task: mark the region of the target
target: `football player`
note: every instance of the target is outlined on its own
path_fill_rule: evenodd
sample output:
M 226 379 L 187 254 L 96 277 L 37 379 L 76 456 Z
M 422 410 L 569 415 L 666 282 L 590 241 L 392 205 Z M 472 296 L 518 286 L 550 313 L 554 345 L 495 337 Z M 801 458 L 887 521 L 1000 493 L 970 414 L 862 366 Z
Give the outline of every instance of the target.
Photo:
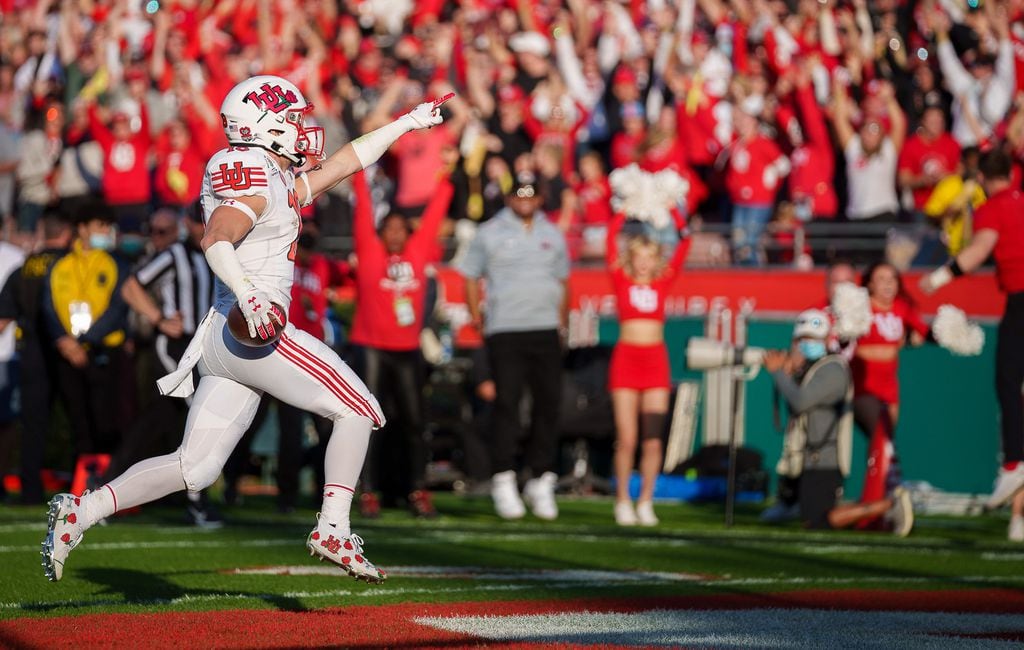
M 355 578 L 380 584 L 386 575 L 363 555 L 363 541 L 350 530 L 349 511 L 371 432 L 385 424 L 379 405 L 364 384 L 334 352 L 316 338 L 283 322 L 290 298 L 295 252 L 301 228 L 300 210 L 343 179 L 377 161 L 396 140 L 408 131 L 440 125 L 439 102 L 421 104 L 400 118 L 353 141 L 322 162 L 323 130 L 303 123 L 312 108 L 295 85 L 277 76 L 258 76 L 235 85 L 221 105 L 221 123 L 230 146 L 214 155 L 206 167 L 201 198 L 207 226 L 201 246 L 216 277 L 216 304 L 198 328 L 176 371 L 158 381 L 162 394 L 193 398 L 181 446 L 174 453 L 141 461 L 107 484 L 80 497 L 60 493 L 50 501 L 48 532 L 42 546 L 43 566 L 50 581 L 60 580 L 67 557 L 89 527 L 118 511 L 143 504 L 180 490 L 201 490 L 215 481 L 232 449 L 250 424 L 263 393 L 333 421 L 333 431 L 326 453 L 323 501 L 317 522 L 306 542 L 311 555 L 331 561 Z M 247 323 L 250 337 L 270 340 L 284 327 L 279 340 L 260 347 L 249 347 L 234 339 L 226 325 L 228 312 L 237 304 Z M 318 161 L 308 172 L 296 173 L 308 161 Z M 199 384 L 193 387 L 193 369 L 198 370 Z

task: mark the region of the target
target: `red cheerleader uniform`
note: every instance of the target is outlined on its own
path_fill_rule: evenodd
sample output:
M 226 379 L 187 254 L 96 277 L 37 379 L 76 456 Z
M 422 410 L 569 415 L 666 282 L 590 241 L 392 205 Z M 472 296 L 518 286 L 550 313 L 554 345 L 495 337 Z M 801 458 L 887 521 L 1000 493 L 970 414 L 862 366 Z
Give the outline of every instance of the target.
M 625 221 L 625 216 L 620 214 L 615 217 L 608 227 L 606 257 L 612 277 L 620 323 L 633 319 L 654 319 L 664 322 L 664 302 L 667 292 L 683 263 L 690 245 L 689 238 L 680 239 L 671 259 L 656 278 L 651 283 L 637 283 L 618 265 L 617 237 Z M 610 363 L 608 384 L 610 390 L 621 389 L 645 390 L 671 387 L 668 349 L 664 342 L 643 346 L 619 342 L 614 347 Z M 682 230 L 685 225 L 684 219 L 677 211 L 673 210 L 677 226 Z
M 923 336 L 927 336 L 929 328 L 917 311 L 907 300 L 897 297 L 890 310 L 882 311 L 872 306 L 872 325 L 869 333 L 859 338 L 856 345 L 891 345 L 897 348 L 901 347 L 905 341 L 907 328 L 917 332 Z M 855 395 L 873 395 L 888 404 L 899 404 L 898 369 L 898 358 L 891 361 L 869 361 L 856 356 L 852 359 L 851 366 L 854 381 Z

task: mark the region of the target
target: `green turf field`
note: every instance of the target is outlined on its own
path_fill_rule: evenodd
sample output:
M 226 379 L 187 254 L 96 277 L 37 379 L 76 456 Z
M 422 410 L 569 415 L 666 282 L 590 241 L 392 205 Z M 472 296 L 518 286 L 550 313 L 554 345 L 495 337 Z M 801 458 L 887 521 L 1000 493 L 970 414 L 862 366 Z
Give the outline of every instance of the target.
M 562 516 L 552 524 L 529 518 L 515 523 L 499 521 L 492 513 L 489 499 L 440 496 L 436 505 L 445 515 L 433 522 L 418 521 L 401 511 L 386 511 L 377 522 L 354 521 L 354 530 L 364 537 L 367 556 L 391 574 L 386 585 L 368 586 L 338 574 L 283 575 L 254 571 L 262 567 L 288 567 L 291 572 L 331 570 L 308 556 L 303 543 L 314 519 L 312 510 L 278 516 L 268 498 L 249 497 L 244 505 L 224 511 L 228 526 L 207 532 L 183 525 L 181 508 L 148 506 L 140 515 L 114 518 L 108 525 L 93 527 L 70 557 L 61 583 L 49 583 L 43 576 L 37 549 L 45 531 L 44 508 L 0 507 L 0 619 L 98 613 L 254 609 L 296 611 L 349 605 L 490 600 L 763 593 L 805 589 L 877 589 L 1024 588 L 1024 547 L 1005 542 L 1006 515 L 965 518 L 920 517 L 910 538 L 898 539 L 884 533 L 806 532 L 796 527 L 768 527 L 756 523 L 757 509 L 741 510 L 732 529 L 723 527 L 720 504 L 696 505 L 660 504 L 661 526 L 651 529 L 622 529 L 612 524 L 610 500 L 561 500 Z

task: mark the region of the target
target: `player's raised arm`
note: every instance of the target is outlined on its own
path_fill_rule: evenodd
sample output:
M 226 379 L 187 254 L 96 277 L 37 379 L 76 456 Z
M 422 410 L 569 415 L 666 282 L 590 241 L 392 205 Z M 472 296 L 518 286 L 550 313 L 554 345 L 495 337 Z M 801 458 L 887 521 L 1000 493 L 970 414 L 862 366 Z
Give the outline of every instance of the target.
M 347 144 L 312 170 L 306 173 L 309 189 L 308 194 L 303 203 L 308 204 L 314 198 L 354 173 L 375 163 L 399 137 L 412 130 L 428 128 L 441 124 L 443 120 L 439 107 L 453 95 L 435 101 L 422 103 L 415 107 L 412 111 L 381 127 L 359 137 Z

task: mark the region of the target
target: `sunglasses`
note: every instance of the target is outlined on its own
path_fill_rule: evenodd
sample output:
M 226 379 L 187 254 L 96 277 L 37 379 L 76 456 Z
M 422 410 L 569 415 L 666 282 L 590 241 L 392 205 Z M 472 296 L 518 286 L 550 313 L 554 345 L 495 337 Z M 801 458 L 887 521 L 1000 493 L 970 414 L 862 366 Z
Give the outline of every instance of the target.
M 517 198 L 532 198 L 536 195 L 535 189 L 531 186 L 525 186 L 517 189 L 513 195 Z
M 159 236 L 163 236 L 173 234 L 177 234 L 177 230 L 172 229 L 168 228 L 155 228 L 150 230 L 151 235 Z

